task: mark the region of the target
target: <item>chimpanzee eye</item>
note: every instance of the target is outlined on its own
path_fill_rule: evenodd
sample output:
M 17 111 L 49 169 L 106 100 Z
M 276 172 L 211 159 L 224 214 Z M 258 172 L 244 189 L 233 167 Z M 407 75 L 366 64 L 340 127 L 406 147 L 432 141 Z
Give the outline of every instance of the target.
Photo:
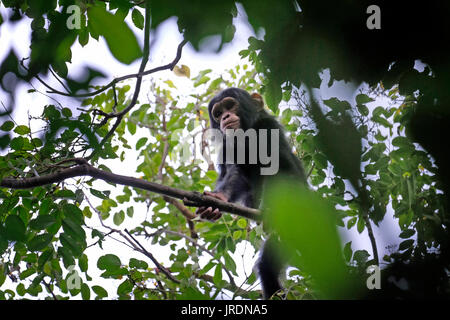
M 217 120 L 222 114 L 222 112 L 221 111 L 217 111 L 218 112 L 215 112 L 214 116 Z
M 235 104 L 235 102 L 231 100 L 229 101 L 227 101 L 225 105 L 225 108 L 228 110 L 232 109 Z

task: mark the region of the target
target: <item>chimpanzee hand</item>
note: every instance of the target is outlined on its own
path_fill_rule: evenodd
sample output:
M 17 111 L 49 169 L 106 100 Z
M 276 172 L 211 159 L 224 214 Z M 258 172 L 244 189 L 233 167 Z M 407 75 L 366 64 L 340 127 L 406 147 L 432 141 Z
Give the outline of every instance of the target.
M 218 208 L 206 207 L 199 207 L 196 212 L 197 216 L 199 214 L 202 219 L 206 219 L 211 221 L 215 221 L 219 219 L 222 215 Z M 205 191 L 204 194 L 218 199 L 224 201 L 228 201 L 228 199 L 223 193 L 219 192 L 217 193 Z

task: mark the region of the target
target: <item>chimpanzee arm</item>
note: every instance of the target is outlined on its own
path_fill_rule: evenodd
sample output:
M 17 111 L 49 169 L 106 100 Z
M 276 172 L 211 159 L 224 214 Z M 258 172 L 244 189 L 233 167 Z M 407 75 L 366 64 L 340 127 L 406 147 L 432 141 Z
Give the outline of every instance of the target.
M 205 192 L 206 195 L 212 196 L 218 198 L 219 200 L 240 203 L 248 207 L 254 207 L 254 198 L 247 174 L 238 165 L 232 164 L 225 165 L 220 165 L 219 171 L 220 173 L 216 186 L 213 192 Z M 218 208 L 208 207 L 199 207 L 196 213 L 204 219 L 215 221 L 221 217 L 221 213 Z
M 214 192 L 218 193 L 219 192 L 223 194 L 227 197 L 229 202 L 242 202 L 242 204 L 249 207 L 253 207 L 253 200 L 251 186 L 247 175 L 240 166 L 233 164 L 229 164 L 221 166 L 221 173 L 216 185 Z

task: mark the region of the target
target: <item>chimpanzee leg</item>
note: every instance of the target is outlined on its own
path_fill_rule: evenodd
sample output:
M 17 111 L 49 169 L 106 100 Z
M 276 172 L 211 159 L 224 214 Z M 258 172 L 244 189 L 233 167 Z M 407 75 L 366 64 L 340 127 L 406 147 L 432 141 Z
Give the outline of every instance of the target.
M 282 268 L 282 264 L 280 260 L 279 256 L 276 251 L 276 245 L 278 241 L 271 236 L 265 243 L 261 255 L 257 264 L 257 267 L 263 290 L 264 299 L 268 299 L 277 291 L 282 288 L 279 281 L 279 275 Z

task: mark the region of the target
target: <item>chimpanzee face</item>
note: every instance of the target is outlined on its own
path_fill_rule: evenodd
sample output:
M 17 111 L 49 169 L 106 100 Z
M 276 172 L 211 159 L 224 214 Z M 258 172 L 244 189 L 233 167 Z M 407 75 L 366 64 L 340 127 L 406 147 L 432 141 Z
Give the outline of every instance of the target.
M 220 101 L 214 104 L 211 113 L 214 119 L 220 126 L 220 129 L 224 134 L 226 129 L 237 129 L 241 127 L 240 118 L 237 113 L 239 108 L 239 102 L 235 98 L 231 97 L 225 97 Z

